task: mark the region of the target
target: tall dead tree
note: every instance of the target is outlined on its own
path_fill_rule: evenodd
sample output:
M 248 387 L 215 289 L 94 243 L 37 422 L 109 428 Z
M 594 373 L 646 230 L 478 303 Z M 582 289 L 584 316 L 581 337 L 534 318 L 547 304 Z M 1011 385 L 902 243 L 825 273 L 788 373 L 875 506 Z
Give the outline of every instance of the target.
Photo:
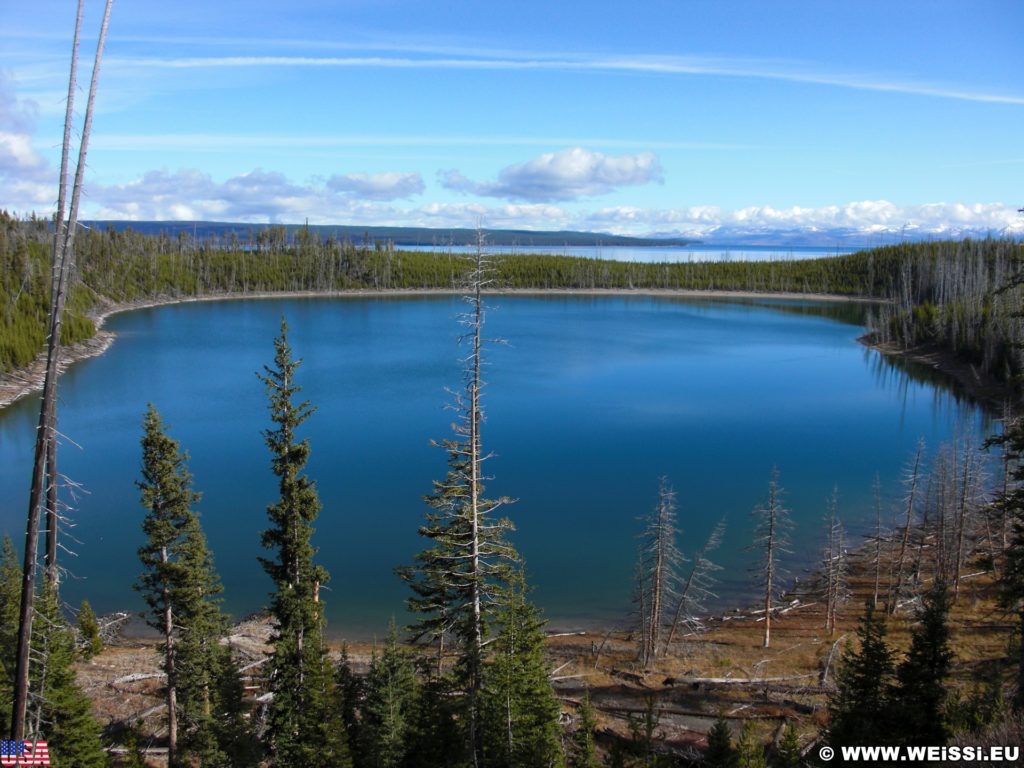
M 107 0 L 97 44 L 68 218 L 63 227 L 63 238 L 56 236 L 55 251 L 59 248 L 60 254 L 54 261 L 58 274 L 50 285 L 57 290 L 51 298 L 47 359 L 34 456 L 26 530 L 26 536 L 11 725 L 12 740 L 19 741 L 23 739 L 29 692 L 29 670 L 41 507 L 44 499 L 47 474 L 47 457 L 51 443 L 55 443 L 56 407 L 62 321 L 73 261 L 73 249 L 81 187 L 84 174 L 96 90 L 109 18 L 113 0 Z M 56 572 L 56 538 L 52 548 L 54 576 Z M 64 155 L 70 154 L 68 127 L 64 131 L 68 138 L 64 147 Z M 50 482 L 56 483 L 56 455 Z M 76 64 L 72 64 L 72 77 L 76 76 Z M 77 57 L 77 41 L 73 53 Z M 62 158 L 62 169 L 67 166 Z
M 457 420 L 452 426 L 454 437 L 439 443 L 447 451 L 449 472 L 443 481 L 434 481 L 434 493 L 425 498 L 431 509 L 419 533 L 431 542 L 428 548 L 416 556 L 416 564 L 397 571 L 415 592 L 408 605 L 422 617 L 410 628 L 414 638 L 428 637 L 441 645 L 449 635 L 458 656 L 457 672 L 466 729 L 466 747 L 472 766 L 484 763 L 482 722 L 484 657 L 488 625 L 504 603 L 519 557 L 506 535 L 513 527 L 509 520 L 496 517 L 497 510 L 513 500 L 506 497 L 486 499 L 483 485 L 490 479 L 483 470 L 492 454 L 485 453 L 482 441 L 484 344 L 489 340 L 484 338 L 485 308 L 483 293 L 492 283 L 482 232 L 478 232 L 477 249 L 472 258 L 465 299 L 470 309 L 459 318 L 466 330 L 459 343 L 469 343 L 470 351 L 463 360 L 464 380 L 462 389 L 454 395 Z M 443 656 L 438 657 L 438 673 L 442 671 Z
M 905 514 L 900 537 L 900 545 L 894 568 L 894 573 L 890 590 L 888 611 L 892 615 L 896 610 L 898 601 L 904 589 L 906 556 L 914 521 L 917 496 L 925 444 L 923 438 L 918 441 L 911 466 L 905 474 L 904 483 L 907 489 L 905 497 Z
M 680 591 L 666 641 L 666 647 L 670 647 L 679 631 L 684 630 L 690 633 L 700 632 L 705 628 L 701 616 L 705 611 L 705 600 L 718 597 L 712 590 L 715 580 L 712 574 L 722 568 L 709 559 L 709 555 L 720 546 L 725 531 L 726 523 L 724 517 L 714 528 L 703 546 L 694 556 L 690 569 L 681 585 Z
M 825 523 L 826 542 L 822 562 L 823 592 L 826 609 L 825 627 L 830 636 L 834 633 L 839 606 L 848 598 L 847 579 L 844 533 L 838 513 L 838 489 L 835 488 L 829 500 Z
M 770 644 L 771 622 L 775 599 L 781 577 L 779 566 L 780 555 L 788 553 L 789 540 L 788 535 L 791 524 L 788 511 L 782 504 L 782 490 L 778 483 L 779 473 L 777 467 L 772 467 L 768 496 L 766 503 L 755 508 L 752 513 L 755 519 L 755 537 L 752 548 L 760 553 L 760 558 L 755 570 L 755 581 L 764 594 L 764 622 L 763 647 L 768 648 Z
M 873 500 L 875 515 L 874 550 L 873 558 L 874 574 L 874 584 L 872 606 L 877 610 L 880 590 L 882 559 L 882 542 L 883 538 L 882 521 L 881 486 L 879 475 L 876 473 L 873 484 Z
M 68 91 L 66 107 L 61 164 L 59 175 L 57 208 L 54 221 L 54 233 L 52 253 L 50 307 L 55 309 L 62 285 L 66 278 L 64 273 L 63 244 L 65 237 L 65 212 L 74 100 L 77 83 L 77 68 L 80 33 L 84 4 L 84 0 L 78 0 L 73 40 Z M 58 502 L 57 442 L 56 438 L 57 406 L 56 400 L 52 405 L 47 426 L 44 431 L 46 443 L 46 533 L 45 566 L 47 578 L 56 590 L 59 577 L 57 567 L 57 531 L 59 523 Z M 53 325 L 59 315 L 51 310 L 49 334 L 52 339 L 57 330 Z
M 640 614 L 640 659 L 645 665 L 663 653 L 662 635 L 667 623 L 668 610 L 679 598 L 679 570 L 683 558 L 677 547 L 676 495 L 665 477 L 660 478 L 658 502 L 652 511 L 641 519 L 645 526 L 640 536 L 637 594 L 636 600 Z

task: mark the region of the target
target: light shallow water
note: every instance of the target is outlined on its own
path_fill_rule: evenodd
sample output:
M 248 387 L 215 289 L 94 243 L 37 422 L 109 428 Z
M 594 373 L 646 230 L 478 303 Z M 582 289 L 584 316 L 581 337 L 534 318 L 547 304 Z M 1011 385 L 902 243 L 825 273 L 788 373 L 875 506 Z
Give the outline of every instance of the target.
M 934 448 L 958 429 L 981 430 L 981 415 L 928 385 L 897 376 L 857 342 L 861 306 L 802 302 L 565 295 L 495 297 L 487 334 L 509 340 L 488 350 L 485 447 L 498 455 L 489 463 L 490 493 L 514 495 L 515 542 L 526 559 L 538 602 L 558 627 L 621 621 L 629 611 L 637 519 L 655 503 L 659 476 L 666 475 L 678 491 L 682 550 L 692 554 L 722 515 L 729 519 L 726 540 L 720 551 L 723 599 L 741 602 L 749 581 L 750 510 L 764 498 L 771 467 L 777 464 L 796 525 L 789 570 L 796 575 L 817 556 L 826 496 L 838 485 L 841 511 L 852 531 L 862 531 L 871 517 L 871 483 L 877 471 L 888 499 L 898 496 L 897 477 L 919 436 Z M 238 616 L 265 606 L 270 584 L 256 562 L 266 509 L 277 489 L 260 431 L 269 425 L 263 388 L 254 373 L 273 356 L 272 341 L 282 314 L 287 316 L 305 395 L 318 408 L 304 432 L 313 447 L 308 473 L 317 481 L 324 508 L 316 528 L 320 557 L 333 576 L 325 596 L 331 627 L 350 636 L 380 634 L 393 614 L 402 622 L 407 590 L 392 573 L 422 546 L 416 533 L 433 480 L 445 475 L 445 454 L 429 442 L 450 435 L 447 387 L 459 386 L 458 298 L 439 296 L 225 301 L 171 306 L 117 315 L 107 324 L 119 337 L 105 355 L 76 365 L 62 378 L 61 431 L 81 447 L 64 445 L 59 468 L 87 490 L 76 502 L 75 558 L 64 558 L 75 575 L 63 591 L 70 603 L 87 596 L 98 611 L 143 609 L 131 586 L 140 571 L 135 551 L 142 540 L 137 488 L 141 420 L 148 400 L 156 404 L 173 434 L 189 452 L 204 524 L 224 581 L 226 607 Z M 0 413 L 0 524 L 21 546 L 37 400 L 29 397 Z

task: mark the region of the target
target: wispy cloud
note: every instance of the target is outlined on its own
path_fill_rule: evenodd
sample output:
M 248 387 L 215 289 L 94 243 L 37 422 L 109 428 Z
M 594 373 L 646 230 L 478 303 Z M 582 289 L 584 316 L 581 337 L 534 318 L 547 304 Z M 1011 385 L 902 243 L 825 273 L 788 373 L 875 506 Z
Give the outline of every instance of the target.
M 314 136 L 286 135 L 181 133 L 169 134 L 117 134 L 107 133 L 91 138 L 91 146 L 95 149 L 108 149 L 120 151 L 199 151 L 220 152 L 229 151 L 248 152 L 254 149 L 290 149 L 377 146 L 393 147 L 424 146 L 458 147 L 463 146 L 491 146 L 502 147 L 525 146 L 548 147 L 575 144 L 608 148 L 644 148 L 703 151 L 740 151 L 757 149 L 753 144 L 688 141 L 668 141 L 639 137 L 633 138 L 505 135 L 347 134 L 318 135 Z M 44 142 L 55 146 L 60 140 L 55 137 Z
M 477 182 L 469 179 L 456 170 L 443 171 L 439 175 L 442 185 L 448 189 L 483 196 L 535 202 L 562 201 L 609 193 L 620 187 L 645 184 L 662 180 L 661 168 L 656 156 L 651 152 L 612 156 L 578 147 L 540 155 L 526 162 L 512 165 L 501 170 L 495 182 Z
M 692 56 L 685 57 L 640 55 L 608 57 L 594 56 L 552 57 L 543 56 L 467 57 L 455 56 L 447 57 L 378 55 L 374 56 L 195 56 L 164 58 L 110 58 L 110 66 L 132 68 L 192 69 L 196 68 L 293 67 L 540 71 L 589 72 L 622 72 L 672 76 L 699 76 L 759 79 L 958 100 L 1024 106 L 1024 96 L 896 77 L 831 72 L 812 63 L 775 60 Z

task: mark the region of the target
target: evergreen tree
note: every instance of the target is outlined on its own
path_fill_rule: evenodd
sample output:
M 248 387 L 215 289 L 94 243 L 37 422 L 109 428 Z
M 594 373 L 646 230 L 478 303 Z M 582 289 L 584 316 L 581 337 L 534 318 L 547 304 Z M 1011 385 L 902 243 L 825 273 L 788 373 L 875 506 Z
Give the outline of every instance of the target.
M 467 300 L 471 308 L 462 319 L 472 349 L 465 359 L 464 388 L 456 397 L 457 422 L 453 426 L 455 437 L 441 443 L 449 455 L 446 480 L 434 482 L 434 493 L 425 498 L 430 510 L 419 533 L 431 542 L 427 549 L 417 555 L 415 565 L 397 570 L 400 576 L 409 583 L 415 595 L 408 600 L 411 610 L 422 615 L 410 629 L 414 639 L 427 638 L 437 643 L 437 676 L 444 672 L 445 644 L 449 638 L 454 642 L 456 688 L 462 692 L 460 717 L 466 748 L 474 765 L 482 763 L 485 737 L 482 728 L 484 646 L 489 634 L 488 624 L 502 603 L 518 555 L 505 536 L 512 524 L 494 515 L 509 499 L 487 499 L 484 495 L 484 465 L 489 456 L 484 452 L 482 437 L 482 386 L 484 305 L 481 292 L 489 280 L 481 239 L 471 267 Z
M 549 669 L 543 657 L 544 622 L 526 596 L 525 578 L 520 570 L 514 578 L 507 602 L 497 616 L 501 629 L 494 642 L 493 656 L 484 670 L 484 700 L 485 764 L 497 768 L 543 768 L 563 765 L 558 721 L 560 710 L 549 679 Z
M 429 674 L 430 670 L 425 668 L 422 672 L 425 679 L 421 685 L 420 694 L 415 700 L 408 735 L 407 768 L 462 768 L 470 761 L 465 736 L 465 729 L 459 721 L 462 705 L 459 700 L 461 694 L 452 675 L 437 676 Z
M 800 768 L 803 762 L 799 737 L 794 726 L 789 722 L 784 730 L 775 752 L 775 758 L 772 764 L 778 768 Z
M 9 734 L 13 683 L 18 636 L 17 636 L 22 584 L 22 571 L 18 556 L 10 537 L 5 532 L 0 553 L 0 730 L 4 734 Z
M 707 736 L 708 746 L 705 758 L 705 764 L 710 768 L 738 768 L 739 758 L 736 750 L 733 746 L 730 725 L 723 717 L 718 717 Z
M 180 723 L 184 731 L 184 752 L 197 756 L 203 766 L 241 766 L 254 764 L 257 756 L 253 738 L 248 727 L 242 702 L 243 691 L 237 669 L 228 646 L 221 645 L 220 640 L 228 631 L 228 618 L 221 612 L 219 595 L 222 587 L 196 513 L 186 522 L 177 551 L 179 560 L 186 577 L 175 591 L 179 629 L 178 659 Z
M 1002 434 L 988 444 L 999 444 L 1006 455 L 1007 466 L 1013 466 L 1009 473 L 1012 480 L 1000 495 L 996 502 L 1003 518 L 1013 528 L 1006 554 L 1006 562 L 1000 580 L 1000 601 L 1005 608 L 1017 614 L 1019 636 L 1024 638 L 1024 417 L 1018 416 L 1005 420 Z M 1024 711 L 1024 641 L 1020 641 L 1019 646 L 1017 688 L 1013 704 L 1016 711 Z
M 892 652 L 885 642 L 886 628 L 884 615 L 877 613 L 869 600 L 857 630 L 859 646 L 855 651 L 848 643 L 836 676 L 837 689 L 829 703 L 830 723 L 828 729 L 828 743 L 834 747 L 861 745 L 882 745 L 890 742 L 892 735 L 892 708 L 890 702 L 890 693 L 893 671 Z
M 764 748 L 757 738 L 754 732 L 753 722 L 747 721 L 742 728 L 741 735 L 736 747 L 739 768 L 765 768 L 766 762 Z
M 167 677 L 170 765 L 176 765 L 189 755 L 198 758 L 204 766 L 248 765 L 252 762 L 251 750 L 240 745 L 251 743 L 241 703 L 242 690 L 229 649 L 219 644 L 227 629 L 227 618 L 221 613 L 219 595 L 222 589 L 197 513 L 191 507 L 200 497 L 192 488 L 191 477 L 186 468 L 187 454 L 181 452 L 178 443 L 167 435 L 155 407 L 149 406 L 144 423 L 142 500 L 149 513 L 142 524 L 148 541 L 138 554 L 146 570 L 137 583 L 151 609 L 149 623 L 163 633 L 164 667 Z
M 276 557 L 259 559 L 275 586 L 270 609 L 276 623 L 272 652 L 270 689 L 273 695 L 268 716 L 270 749 L 275 759 L 314 767 L 350 765 L 350 758 L 339 712 L 331 705 L 336 692 L 323 644 L 323 607 L 319 600 L 320 587 L 328 581 L 327 571 L 313 560 L 316 551 L 311 542 L 313 524 L 321 508 L 314 483 L 303 473 L 310 452 L 308 440 L 298 441 L 296 431 L 314 412 L 307 400 L 296 404 L 295 397 L 301 389 L 295 382 L 295 372 L 302 360 L 293 360 L 287 337 L 287 325 L 282 317 L 280 336 L 275 339 L 274 367 L 264 366 L 265 375 L 259 375 L 267 390 L 272 421 L 277 427 L 262 432 L 272 455 L 273 472 L 278 477 L 279 500 L 266 508 L 272 527 L 262 532 L 262 547 L 273 551 Z
M 579 721 L 577 727 L 573 733 L 569 745 L 568 764 L 569 768 L 600 768 L 601 764 L 597 756 L 595 737 L 597 723 L 593 706 L 592 706 L 588 692 L 584 697 L 579 710 Z
M 74 633 L 64 620 L 53 587 L 47 580 L 43 580 L 36 604 L 37 615 L 33 627 L 33 648 L 44 649 L 45 664 L 34 665 L 30 688 L 35 712 L 30 709 L 26 737 L 47 739 L 53 765 L 79 768 L 104 768 L 108 762 L 100 740 L 100 728 L 93 715 L 90 700 L 76 684 L 74 664 L 78 657 Z
M 949 646 L 948 612 L 950 607 L 950 598 L 945 584 L 939 582 L 925 595 L 918 625 L 913 629 L 911 646 L 905 659 L 896 670 L 897 683 L 893 692 L 894 712 L 899 722 L 898 731 L 904 743 L 917 746 L 944 745 L 951 735 L 947 722 L 946 702 L 947 691 L 944 685 L 954 656 Z
M 95 613 L 87 600 L 83 600 L 80 606 L 78 616 L 78 626 L 80 642 L 80 652 L 83 659 L 88 661 L 98 654 L 103 650 L 103 643 L 100 636 L 98 620 Z
M 149 404 L 144 420 L 142 481 L 136 483 L 141 492 L 141 502 L 147 512 L 142 524 L 147 542 L 138 550 L 139 557 L 145 569 L 135 586 L 142 594 L 150 610 L 147 623 L 162 634 L 163 668 L 167 678 L 166 695 L 168 726 L 168 761 L 171 766 L 177 765 L 179 727 L 177 645 L 178 634 L 176 630 L 177 615 L 176 596 L 186 585 L 189 573 L 179 557 L 183 531 L 195 520 L 191 508 L 200 495 L 192 490 L 192 478 L 186 467 L 187 455 L 180 452 L 178 443 L 166 434 L 160 417 L 153 405 Z
M 391 622 L 388 640 L 380 657 L 373 657 L 366 683 L 366 692 L 362 712 L 363 763 L 372 768 L 396 768 L 402 764 L 408 747 L 407 738 L 418 689 L 414 665 L 406 651 L 399 646 L 396 626 Z
M 344 730 L 347 735 L 354 765 L 358 768 L 362 768 L 364 762 L 360 747 L 363 743 L 361 718 L 358 711 L 364 698 L 365 689 L 364 680 L 352 671 L 347 645 L 343 645 L 334 671 L 334 709 L 339 713 Z

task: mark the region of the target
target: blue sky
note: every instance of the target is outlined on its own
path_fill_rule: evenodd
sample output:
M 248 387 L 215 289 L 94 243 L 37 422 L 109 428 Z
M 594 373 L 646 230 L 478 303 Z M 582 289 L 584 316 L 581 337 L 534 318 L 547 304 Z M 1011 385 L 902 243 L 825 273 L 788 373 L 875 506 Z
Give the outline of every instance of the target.
M 1024 4 L 1017 2 L 711 2 L 393 2 L 383 1 L 120 2 L 115 2 L 97 100 L 82 213 L 84 217 L 475 226 L 677 234 L 710 238 L 753 233 L 783 239 L 793 231 L 854 232 L 868 242 L 894 236 L 1024 231 L 1023 205 L 1024 47 Z M 46 213 L 53 209 L 75 2 L 38 0 L 0 5 L 0 209 Z M 78 105 L 82 105 L 102 8 L 102 0 L 87 0 Z

